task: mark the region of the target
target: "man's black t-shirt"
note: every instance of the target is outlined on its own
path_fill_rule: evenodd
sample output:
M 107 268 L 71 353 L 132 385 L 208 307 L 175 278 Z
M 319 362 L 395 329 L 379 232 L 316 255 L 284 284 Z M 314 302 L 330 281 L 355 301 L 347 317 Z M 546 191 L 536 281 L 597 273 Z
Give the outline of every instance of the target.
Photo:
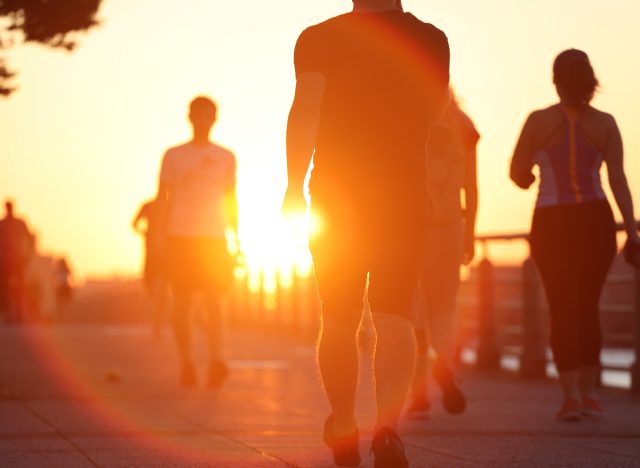
M 449 73 L 449 48 L 447 39 L 443 32 L 409 14 L 397 10 L 373 13 L 351 13 L 339 16 L 307 29 L 299 37 L 295 52 L 296 73 L 321 72 L 327 81 L 314 157 L 314 168 L 311 180 L 311 193 L 331 191 L 339 187 L 356 197 L 374 194 L 389 196 L 422 192 L 426 181 L 426 150 L 430 126 L 441 110 L 444 94 L 448 93 Z

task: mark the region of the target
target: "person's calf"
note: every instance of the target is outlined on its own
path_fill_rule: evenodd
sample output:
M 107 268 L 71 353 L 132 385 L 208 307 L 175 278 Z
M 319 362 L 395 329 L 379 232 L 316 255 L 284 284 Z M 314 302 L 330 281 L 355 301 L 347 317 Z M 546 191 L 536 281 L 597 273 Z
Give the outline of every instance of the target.
M 326 394 L 332 409 L 332 421 L 334 433 L 336 437 L 346 436 L 354 433 L 357 429 L 355 414 L 355 396 L 357 387 L 359 368 L 359 360 L 356 336 L 360 320 L 347 320 L 342 318 L 324 317 L 318 345 L 318 362 Z
M 376 393 L 378 409 L 378 419 L 376 427 L 389 427 L 396 430 L 413 375 L 415 358 L 415 340 L 412 323 L 404 317 L 390 314 L 374 314 L 374 320 L 377 336 L 377 342 L 374 359 L 375 370 Z

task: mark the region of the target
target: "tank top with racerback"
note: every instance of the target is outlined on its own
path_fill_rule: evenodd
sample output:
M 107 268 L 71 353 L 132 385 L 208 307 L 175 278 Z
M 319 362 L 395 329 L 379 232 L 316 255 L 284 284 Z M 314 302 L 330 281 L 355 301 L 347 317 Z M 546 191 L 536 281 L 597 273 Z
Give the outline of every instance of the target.
M 584 128 L 577 119 L 570 118 L 559 105 L 558 110 L 563 116 L 562 122 L 551 134 L 544 145 L 534 155 L 534 161 L 540 168 L 540 183 L 536 207 L 540 208 L 550 206 L 586 203 L 607 199 L 601 183 L 600 170 L 604 159 L 602 151 L 598 149 Z M 555 138 L 559 133 L 563 134 L 561 138 Z

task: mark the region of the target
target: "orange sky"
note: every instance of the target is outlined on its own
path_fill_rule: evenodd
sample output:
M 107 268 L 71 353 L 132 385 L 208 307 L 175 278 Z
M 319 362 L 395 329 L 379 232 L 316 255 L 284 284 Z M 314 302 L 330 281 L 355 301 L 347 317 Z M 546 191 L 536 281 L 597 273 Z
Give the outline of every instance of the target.
M 80 48 L 72 55 L 31 46 L 10 51 L 10 64 L 19 70 L 20 91 L 7 100 L 0 101 L 0 198 L 15 198 L 18 211 L 38 233 L 42 250 L 68 254 L 79 276 L 136 272 L 141 260 L 141 243 L 128 226 L 139 204 L 154 194 L 161 155 L 167 147 L 186 140 L 190 133 L 185 118 L 187 102 L 196 94 L 210 94 L 220 105 L 219 121 L 213 136 L 238 156 L 242 238 L 246 247 L 258 262 L 270 263 L 280 252 L 267 246 L 280 231 L 276 214 L 285 183 L 284 129 L 294 87 L 292 53 L 296 38 L 304 27 L 351 8 L 349 0 L 236 0 L 223 2 L 219 0 L 104 0 L 101 26 L 82 39 Z M 427 2 L 404 0 L 405 8 L 442 28 L 449 36 L 452 52 L 452 81 L 483 136 L 479 147 L 481 200 L 479 232 L 527 230 L 535 192 L 519 192 L 507 179 L 508 162 L 517 135 L 528 111 L 554 103 L 550 66 L 556 53 L 571 46 L 587 50 L 603 86 L 593 105 L 613 113 L 621 127 L 627 150 L 627 169 L 633 194 L 640 204 L 640 87 L 640 55 L 634 51 L 640 39 L 637 23 L 640 5 L 636 0 L 577 0 L 522 2 L 504 0 Z M 523 247 L 508 250 L 492 249 L 502 259 L 518 260 Z

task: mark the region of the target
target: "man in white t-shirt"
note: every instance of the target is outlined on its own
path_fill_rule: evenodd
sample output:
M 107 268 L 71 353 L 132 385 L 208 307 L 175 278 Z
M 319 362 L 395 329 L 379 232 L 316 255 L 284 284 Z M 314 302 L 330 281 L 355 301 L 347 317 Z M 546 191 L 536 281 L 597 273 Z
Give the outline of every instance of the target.
M 206 333 L 210 352 L 209 375 L 209 386 L 218 387 L 229 373 L 221 355 L 221 299 L 231 282 L 234 263 L 227 249 L 225 234 L 229 227 L 237 234 L 237 202 L 235 194 L 235 157 L 230 151 L 210 141 L 210 131 L 216 120 L 216 104 L 208 97 L 197 97 L 190 104 L 189 117 L 193 130 L 193 138 L 188 143 L 169 149 L 164 156 L 160 175 L 158 199 L 166 203 L 167 221 L 167 275 L 173 291 L 173 328 L 182 364 L 181 382 L 184 386 L 193 386 L 198 382 L 191 352 L 190 311 L 193 292 L 198 291 L 205 293 L 208 320 Z

